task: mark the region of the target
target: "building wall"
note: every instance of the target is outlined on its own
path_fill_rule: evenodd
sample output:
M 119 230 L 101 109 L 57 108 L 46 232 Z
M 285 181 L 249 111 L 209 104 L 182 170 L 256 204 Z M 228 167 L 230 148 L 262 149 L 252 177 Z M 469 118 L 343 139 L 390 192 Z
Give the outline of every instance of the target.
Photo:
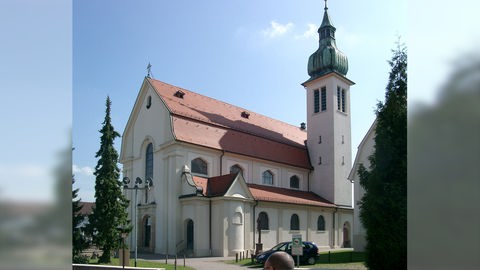
M 302 240 L 315 242 L 320 249 L 335 248 L 342 247 L 344 238 L 343 233 L 343 226 L 346 222 L 353 225 L 353 213 L 352 209 L 335 210 L 330 208 L 315 207 L 311 206 L 288 205 L 277 203 L 260 202 L 255 210 L 256 216 L 255 221 L 261 212 L 266 212 L 269 219 L 269 230 L 262 230 L 262 234 L 261 238 L 263 245 L 263 250 L 268 249 L 280 242 L 291 241 L 293 235 L 302 235 Z M 290 219 L 293 214 L 297 214 L 300 222 L 300 230 L 290 230 Z M 320 215 L 324 216 L 325 226 L 325 230 L 317 230 L 317 220 Z M 350 229 L 348 238 L 352 239 L 352 230 Z M 255 235 L 255 242 L 258 242 L 258 235 Z
M 178 252 L 185 250 L 187 247 L 187 223 L 190 218 L 193 221 L 194 235 L 193 241 L 194 245 L 193 256 L 210 256 L 209 221 L 209 200 L 204 198 L 191 198 L 193 199 L 182 200 L 182 224 L 177 228 L 182 231 L 179 243 L 176 248 Z
M 148 144 L 152 143 L 153 147 L 154 164 L 153 179 L 153 186 L 148 196 L 149 200 L 145 202 L 145 190 L 137 190 L 137 203 L 131 203 L 128 210 L 129 216 L 132 220 L 135 214 L 136 204 L 150 205 L 154 202 L 157 207 L 153 207 L 154 216 L 158 218 L 163 217 L 167 214 L 165 207 L 167 203 L 167 190 L 162 187 L 168 183 L 165 169 L 166 165 L 163 156 L 162 148 L 174 139 L 171 130 L 168 111 L 156 93 L 148 84 L 144 84 L 137 98 L 137 102 L 133 109 L 128 123 L 122 138 L 122 147 L 120 160 L 123 164 L 123 177 L 129 177 L 131 182 L 132 187 L 137 176 L 145 181 L 145 155 Z M 164 222 L 155 222 L 154 229 L 156 237 L 153 245 L 156 252 L 164 252 L 168 249 L 165 245 L 165 233 L 167 224 Z M 138 222 L 133 222 L 134 229 L 127 240 L 128 245 L 133 249 L 135 245 L 134 232 Z M 129 200 L 135 202 L 135 190 L 125 190 L 124 193 Z M 151 105 L 148 109 L 146 108 L 147 100 L 150 95 L 151 99 Z M 137 242 L 142 239 L 139 235 Z M 152 123 L 160 123 L 157 125 L 152 125 Z M 141 227 L 136 230 L 140 231 Z M 138 215 L 138 219 L 142 218 Z
M 358 174 L 358 169 L 360 164 L 363 164 L 367 170 L 370 166 L 369 156 L 374 153 L 375 143 L 374 139 L 375 137 L 375 122 L 365 136 L 358 148 L 357 154 L 354 165 L 350 174 L 351 179 L 354 183 L 354 202 L 355 206 L 354 211 L 353 238 L 353 248 L 357 251 L 364 251 L 366 243 L 366 231 L 360 219 L 360 209 L 359 202 L 362 198 L 365 193 L 365 191 L 360 184 L 360 178 Z
M 312 190 L 326 199 L 339 205 L 352 207 L 352 187 L 347 178 L 351 168 L 351 136 L 349 83 L 334 73 L 330 73 L 322 77 L 309 82 L 305 85 L 306 89 L 307 113 L 307 143 L 312 164 L 314 170 L 312 174 L 311 185 Z M 346 90 L 346 113 L 337 110 L 337 86 Z M 320 109 L 319 113 L 314 111 L 314 91 L 319 90 L 320 97 L 319 99 Z M 326 87 L 326 110 L 322 112 L 321 103 L 321 88 Z
M 212 233 L 210 241 L 209 220 L 209 207 L 207 201 L 198 202 L 198 197 L 195 205 L 191 205 L 178 198 L 182 193 L 181 172 L 184 164 L 190 165 L 191 160 L 200 157 L 207 161 L 209 174 L 220 167 L 220 157 L 218 151 L 178 143 L 169 145 L 154 155 L 154 172 L 158 164 L 162 166 L 162 179 L 156 179 L 156 183 L 153 189 L 155 200 L 155 253 L 174 255 L 185 248 L 186 240 L 185 222 L 190 218 L 194 223 L 194 251 L 193 256 L 233 256 L 237 252 L 248 250 L 254 250 L 258 237 L 258 232 L 254 232 L 258 215 L 261 211 L 265 211 L 269 216 L 270 229 L 262 231 L 262 242 L 265 249 L 272 247 L 278 243 L 291 240 L 293 234 L 301 234 L 303 239 L 315 242 L 320 248 L 335 247 L 341 246 L 341 227 L 333 228 L 333 210 L 328 208 L 260 202 L 255 211 L 257 216 L 253 218 L 253 206 L 243 201 L 230 201 L 226 198 L 212 198 Z M 258 172 L 259 179 L 250 181 L 260 183 L 261 171 L 266 168 L 278 168 L 278 177 L 284 179 L 275 183 L 289 183 L 289 176 L 294 174 L 304 178 L 307 171 L 263 162 L 224 155 L 222 164 L 250 164 L 251 171 Z M 293 214 L 298 214 L 300 222 L 300 230 L 290 230 L 290 219 Z M 317 220 L 319 215 L 323 215 L 325 220 L 325 231 L 317 231 Z M 236 224 L 234 213 L 241 212 L 242 218 L 241 224 Z M 143 164 L 143 157 L 133 162 Z M 232 197 L 239 192 L 232 190 Z M 333 235 L 338 235 L 334 244 Z M 139 195 L 139 201 L 142 201 L 143 195 Z M 224 165 L 228 171 L 230 166 Z
M 309 170 L 286 165 L 253 158 L 229 153 L 227 153 L 222 158 L 222 174 L 228 174 L 231 166 L 238 164 L 244 171 L 243 175 L 247 183 L 257 184 L 262 185 L 262 173 L 267 170 L 272 171 L 274 178 L 273 185 L 271 186 L 286 188 L 290 188 L 290 177 L 296 175 L 299 179 L 299 190 L 308 191 L 308 178 Z

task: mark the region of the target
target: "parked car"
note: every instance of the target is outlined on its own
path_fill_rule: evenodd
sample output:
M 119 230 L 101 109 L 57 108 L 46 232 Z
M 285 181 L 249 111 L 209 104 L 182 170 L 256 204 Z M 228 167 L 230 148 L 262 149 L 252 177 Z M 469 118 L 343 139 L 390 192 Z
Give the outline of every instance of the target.
M 303 255 L 300 256 L 300 263 L 304 264 L 308 264 L 312 265 L 315 264 L 319 255 L 318 252 L 318 248 L 315 243 L 311 242 L 303 241 L 302 243 L 303 251 Z M 288 253 L 292 255 L 292 242 L 283 242 L 278 244 L 269 250 L 263 252 L 259 254 L 255 257 L 257 263 L 264 264 L 270 255 L 278 251 L 283 251 Z M 295 261 L 297 256 L 292 256 Z

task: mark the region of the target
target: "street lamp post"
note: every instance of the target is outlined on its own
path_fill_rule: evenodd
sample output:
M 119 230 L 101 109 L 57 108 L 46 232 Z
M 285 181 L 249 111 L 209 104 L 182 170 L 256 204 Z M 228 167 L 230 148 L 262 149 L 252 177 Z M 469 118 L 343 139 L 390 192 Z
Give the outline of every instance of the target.
M 128 184 L 130 183 L 130 179 L 128 177 L 124 177 L 123 180 L 124 187 L 123 185 L 124 190 L 135 190 L 134 200 L 135 206 L 134 211 L 135 209 L 134 220 L 135 232 L 134 237 L 135 251 L 135 255 L 134 266 L 137 267 L 137 254 L 138 256 L 137 247 L 138 246 L 137 239 L 137 235 L 138 231 L 137 227 L 138 223 L 137 218 L 137 209 L 138 205 L 137 200 L 137 194 L 138 190 L 143 190 L 147 189 L 148 191 L 152 187 L 153 183 L 152 179 L 149 177 L 145 180 L 145 184 L 142 188 L 140 185 L 141 185 L 143 181 L 140 177 L 136 177 L 134 186 L 129 188 Z
M 119 260 L 121 257 L 122 270 L 123 269 L 125 268 L 125 238 L 126 238 L 128 234 L 126 232 L 124 227 L 122 226 L 120 226 L 116 228 L 119 231 L 120 235 L 120 246 L 122 249 L 122 255 L 120 258 L 120 253 L 119 256 Z

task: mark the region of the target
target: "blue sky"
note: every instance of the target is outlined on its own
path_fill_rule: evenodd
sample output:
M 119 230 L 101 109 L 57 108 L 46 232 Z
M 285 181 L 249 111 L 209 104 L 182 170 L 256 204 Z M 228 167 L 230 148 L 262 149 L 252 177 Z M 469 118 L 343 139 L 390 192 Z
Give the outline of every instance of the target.
M 122 134 L 146 71 L 147 64 L 151 62 L 153 78 L 175 85 L 296 125 L 306 121 L 305 90 L 300 84 L 309 78 L 306 69 L 308 58 L 318 47 L 318 28 L 323 16 L 324 1 L 190 1 L 75 1 L 73 5 L 73 117 L 74 171 L 83 201 L 92 201 L 94 192 L 92 172 L 96 164 L 95 153 L 99 147 L 99 133 L 105 110 L 105 99 L 108 94 L 112 101 L 112 119 L 114 127 Z M 389 68 L 387 61 L 390 57 L 398 36 L 406 36 L 406 5 L 403 1 L 395 4 L 385 1 L 352 1 L 328 1 L 329 13 L 336 29 L 337 46 L 349 57 L 349 71 L 347 76 L 357 84 L 351 88 L 352 134 L 354 151 L 373 121 L 376 102 L 383 99 Z M 120 152 L 120 138 L 116 144 Z
M 0 1 L 0 93 L 1 136 L 0 145 L 0 200 L 31 201 L 52 201 L 54 196 L 53 190 L 54 180 L 56 176 L 53 172 L 56 166 L 65 158 L 61 153 L 69 149 L 71 144 L 72 100 L 71 84 L 72 80 L 72 29 L 71 3 L 67 1 L 53 0 L 38 1 L 34 0 Z
M 62 161 L 59 153 L 73 145 L 76 149 L 73 154 L 73 169 L 82 200 L 93 201 L 94 179 L 92 173 L 97 161 L 94 157 L 99 147 L 100 130 L 104 115 L 106 95 L 112 99 L 112 118 L 115 128 L 122 133 L 149 63 L 155 78 L 296 125 L 305 121 L 305 104 L 304 89 L 300 84 L 308 78 L 306 68 L 308 56 L 317 49 L 318 36 L 315 32 L 322 19 L 324 2 L 320 0 L 300 1 L 207 0 L 201 1 L 126 1 L 0 0 L 0 71 L 2 130 L 0 165 L 0 199 L 52 200 L 54 181 L 52 170 Z M 457 58 L 479 47 L 480 34 L 475 23 L 480 4 L 475 1 L 465 0 L 444 4 L 432 0 L 412 1 L 356 1 L 352 0 L 332 1 L 328 2 L 330 16 L 336 28 L 337 45 L 349 58 L 348 77 L 356 83 L 351 89 L 353 153 L 372 122 L 376 103 L 383 99 L 389 68 L 387 62 L 399 34 L 408 45 L 409 65 L 409 101 L 433 102 L 435 91 L 448 74 Z M 120 152 L 120 139 L 116 148 Z

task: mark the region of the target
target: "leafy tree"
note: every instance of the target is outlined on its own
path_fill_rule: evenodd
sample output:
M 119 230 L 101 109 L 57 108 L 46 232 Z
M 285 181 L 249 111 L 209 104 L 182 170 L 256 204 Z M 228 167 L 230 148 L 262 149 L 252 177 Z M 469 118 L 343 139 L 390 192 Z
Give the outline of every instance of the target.
M 84 206 L 80 204 L 81 200 L 77 199 L 79 188 L 72 190 L 72 255 L 72 259 L 74 263 L 85 263 L 85 258 L 81 256 L 81 252 L 88 247 L 88 242 L 85 237 L 84 233 L 81 227 L 79 227 L 81 223 L 86 217 L 80 212 L 83 207 Z M 72 186 L 74 182 L 75 184 L 75 179 L 72 175 Z
M 128 206 L 128 201 L 123 195 L 121 190 L 122 184 L 119 180 L 119 169 L 117 165 L 118 158 L 118 154 L 114 146 L 114 141 L 116 137 L 120 137 L 119 133 L 115 131 L 111 123 L 110 111 L 111 101 L 107 95 L 106 106 L 106 114 L 102 129 L 100 130 L 101 136 L 101 141 L 100 148 L 95 157 L 99 159 L 95 169 L 94 175 L 96 176 L 95 189 L 95 204 L 89 217 L 89 224 L 93 239 L 93 243 L 103 251 L 102 255 L 99 259 L 99 263 L 110 263 L 111 251 L 119 248 L 120 231 L 117 229 L 127 227 L 128 223 L 126 210 Z
M 366 264 L 369 269 L 407 269 L 407 263 L 407 54 L 405 46 L 398 42 L 397 49 L 392 51 L 393 56 L 389 63 L 392 69 L 389 75 L 389 80 L 386 89 L 385 103 L 379 102 L 376 109 L 377 121 L 374 153 L 369 158 L 371 165 L 368 171 L 363 165 L 359 167 L 360 183 L 366 192 L 360 203 L 360 218 L 366 230 Z

